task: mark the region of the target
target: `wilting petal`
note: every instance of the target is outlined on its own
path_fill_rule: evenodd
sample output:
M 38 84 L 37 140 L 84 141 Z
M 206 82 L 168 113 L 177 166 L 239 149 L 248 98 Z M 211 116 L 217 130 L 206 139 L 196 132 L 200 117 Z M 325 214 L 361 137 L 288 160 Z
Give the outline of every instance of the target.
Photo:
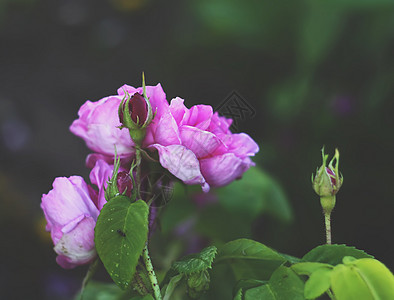
M 227 184 L 231 182 L 236 179 L 240 178 L 245 171 L 249 169 L 249 167 L 255 164 L 247 157 L 243 159 L 238 157 L 232 153 L 226 153 L 224 154 L 200 160 L 201 171 L 208 184 L 212 186 L 222 186 Z
M 164 146 L 157 144 L 151 145 L 159 151 L 159 156 L 160 164 L 175 176 L 187 184 L 201 184 L 203 191 L 209 191 L 209 187 L 201 173 L 200 169 L 200 165 L 198 160 L 192 151 L 181 145 L 176 145 Z
M 94 230 L 96 222 L 92 217 L 84 217 L 76 226 L 69 231 L 65 232 L 61 238 L 57 243 L 54 248 L 55 252 L 59 255 L 56 259 L 57 263 L 64 268 L 68 269 L 73 268 L 79 265 L 86 264 L 92 261 L 96 256 L 95 246 L 94 241 Z

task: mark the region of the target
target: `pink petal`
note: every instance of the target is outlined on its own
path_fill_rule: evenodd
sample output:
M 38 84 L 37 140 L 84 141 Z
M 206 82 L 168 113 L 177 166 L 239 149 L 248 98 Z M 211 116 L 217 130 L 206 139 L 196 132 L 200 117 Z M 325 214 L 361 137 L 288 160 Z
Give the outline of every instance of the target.
M 86 183 L 80 176 L 72 176 L 68 178 L 62 177 L 57 177 L 53 183 L 53 188 L 47 195 L 43 194 L 41 206 L 48 222 L 47 229 L 51 230 L 53 226 L 56 232 L 58 229 L 63 227 L 82 215 L 91 216 L 96 221 L 99 212 L 93 201 L 90 197 L 90 192 Z M 58 236 L 57 232 L 52 233 Z
M 228 119 L 224 117 L 220 116 L 219 116 L 218 112 L 215 112 L 212 117 L 211 120 L 210 124 L 207 130 L 216 134 L 222 133 L 227 134 L 231 134 L 231 132 L 229 129 L 233 121 L 232 119 Z
M 238 134 L 232 134 L 227 137 L 231 137 L 225 141 L 224 142 L 228 148 L 229 149 L 228 151 L 233 153 L 240 157 L 253 156 L 259 151 L 259 147 L 255 141 L 248 135 L 244 133 L 240 133 Z
M 74 121 L 70 127 L 71 132 L 85 140 L 88 147 L 94 151 L 106 155 L 113 156 L 115 147 L 116 144 L 118 155 L 130 155 L 134 152 L 133 143 L 130 137 L 127 129 L 119 129 L 120 124 L 118 114 L 118 107 L 121 101 L 122 97 L 118 96 L 110 96 L 102 99 L 96 102 L 87 101 L 80 109 L 78 113 L 79 117 L 78 119 Z
M 231 153 L 227 153 L 220 155 L 209 158 L 201 159 L 200 162 L 201 167 L 201 171 L 208 184 L 212 186 L 222 186 L 227 184 L 231 182 L 236 179 L 240 178 L 242 175 L 250 166 L 254 165 L 249 157 L 243 158 L 238 158 L 235 154 Z
M 64 268 L 68 269 L 73 268 L 79 265 L 86 264 L 92 261 L 96 256 L 94 241 L 94 234 L 95 220 L 91 217 L 84 217 L 72 230 L 64 234 L 60 240 L 56 244 L 54 248 L 55 252 L 59 255 L 56 259 L 57 263 Z
M 178 125 L 170 112 L 167 112 L 161 117 L 159 121 L 155 132 L 154 133 L 154 139 L 155 143 L 165 146 L 173 144 L 180 144 L 181 142 L 179 135 Z
M 220 139 L 213 134 L 207 131 L 204 131 L 195 127 L 187 126 L 181 126 L 180 129 L 180 133 L 182 144 L 187 148 L 193 152 L 198 159 L 209 156 L 220 146 L 222 145 L 225 147 Z
M 107 202 L 105 198 L 105 189 L 107 186 L 108 180 L 112 177 L 114 165 L 108 165 L 108 163 L 103 160 L 98 160 L 95 165 L 93 169 L 91 171 L 89 177 L 91 182 L 97 186 L 99 190 L 98 197 L 98 208 L 100 211 L 106 202 Z
M 194 105 L 189 111 L 189 117 L 187 123 L 184 125 L 188 125 L 196 127 L 203 130 L 206 130 L 210 124 L 213 113 L 212 107 L 208 105 Z
M 185 122 L 184 118 L 188 116 L 188 110 L 185 106 L 184 104 L 184 100 L 181 98 L 177 97 L 173 99 L 172 98 L 169 108 L 171 112 L 171 113 L 175 120 L 178 125 L 181 125 Z
M 201 184 L 203 191 L 209 191 L 209 187 L 201 173 L 200 169 L 200 165 L 198 160 L 192 151 L 181 145 L 176 145 L 164 146 L 157 144 L 151 145 L 159 151 L 159 156 L 160 164 L 175 176 L 187 184 Z

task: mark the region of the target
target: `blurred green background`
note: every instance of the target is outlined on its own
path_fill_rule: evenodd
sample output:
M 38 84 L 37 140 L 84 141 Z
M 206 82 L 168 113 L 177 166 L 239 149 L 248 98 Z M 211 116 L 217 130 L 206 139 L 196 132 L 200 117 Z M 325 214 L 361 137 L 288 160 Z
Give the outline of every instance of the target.
M 394 0 L 273 1 L 207 0 L 179 1 L 131 0 L 0 0 L 0 7 L 0 235 L 0 299 L 70 299 L 77 290 L 86 268 L 65 271 L 56 265 L 51 242 L 45 233 L 40 204 L 41 194 L 49 192 L 54 177 L 81 174 L 87 181 L 89 170 L 83 166 L 88 151 L 83 141 L 71 134 L 67 128 L 77 116 L 78 108 L 88 99 L 94 101 L 114 93 L 124 83 L 139 87 L 141 80 L 141 71 L 145 72 L 148 84 L 161 83 L 169 100 L 177 96 L 184 98 L 188 107 L 201 102 L 217 108 L 232 91 L 237 91 L 256 111 L 255 117 L 240 120 L 239 130 L 250 134 L 262 148 L 255 161 L 263 170 L 264 184 L 272 183 L 289 210 L 285 218 L 260 207 L 261 214 L 249 219 L 244 231 L 236 232 L 229 225 L 221 243 L 244 234 L 288 254 L 300 256 L 324 241 L 324 229 L 319 200 L 311 188 L 310 176 L 321 162 L 320 149 L 326 144 L 326 151 L 332 154 L 337 146 L 341 154 L 340 168 L 344 176 L 344 184 L 337 197 L 337 203 L 333 216 L 333 241 L 362 248 L 394 270 L 394 242 L 392 238 L 394 221 L 393 183 L 394 75 Z M 207 243 L 218 241 L 213 232 L 197 226 L 200 237 Z M 211 220 L 222 226 L 228 224 L 228 216 Z M 265 202 L 277 198 L 265 195 Z

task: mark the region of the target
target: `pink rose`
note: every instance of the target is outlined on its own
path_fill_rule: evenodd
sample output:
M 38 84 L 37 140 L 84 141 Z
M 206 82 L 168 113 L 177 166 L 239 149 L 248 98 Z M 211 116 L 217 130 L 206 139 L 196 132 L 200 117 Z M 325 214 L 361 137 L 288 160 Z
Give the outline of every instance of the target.
M 150 130 L 154 141 L 150 147 L 158 150 L 161 165 L 187 184 L 200 184 L 204 191 L 208 191 L 210 186 L 223 186 L 239 178 L 249 167 L 255 165 L 249 158 L 259 151 L 258 145 L 246 133 L 234 134 L 229 130 L 232 121 L 213 112 L 212 107 L 207 105 L 196 105 L 189 109 L 185 107 L 181 98 L 174 98 L 169 107 L 156 121 Z
M 54 250 L 58 255 L 56 259 L 57 263 L 64 268 L 73 268 L 79 265 L 90 263 L 96 256 L 94 241 L 94 229 L 100 210 L 105 203 L 104 192 L 104 188 L 109 177 L 112 176 L 113 166 L 109 166 L 105 161 L 99 159 L 90 174 L 91 181 L 99 187 L 99 192 L 97 192 L 91 187 L 86 184 L 82 177 L 78 176 L 64 177 L 59 177 L 54 180 L 52 190 L 42 196 L 41 208 L 43 209 L 47 222 L 46 229 L 51 232 L 51 236 L 54 244 Z
M 184 106 L 182 98 L 174 98 L 169 106 L 160 84 L 154 87 L 150 86 L 146 87 L 147 95 L 151 104 L 155 117 L 148 127 L 142 144 L 143 148 L 157 149 L 161 165 L 186 184 L 200 184 L 205 192 L 212 186 L 223 186 L 240 177 L 249 167 L 255 165 L 249 158 L 259 151 L 258 145 L 246 133 L 234 134 L 229 130 L 232 121 L 213 112 L 212 107 L 207 105 L 196 105 L 189 109 Z M 87 157 L 87 166 L 92 167 L 98 159 L 103 159 L 109 163 L 113 161 L 114 144 L 122 158 L 122 162 L 129 161 L 134 152 L 133 143 L 126 129 L 119 130 L 118 107 L 126 92 L 130 95 L 137 93 L 142 93 L 142 89 L 125 85 L 118 90 L 119 95 L 106 98 L 94 103 L 88 101 L 81 108 L 79 112 L 79 119 L 75 120 L 70 128 L 73 133 L 83 138 L 91 149 L 97 152 Z

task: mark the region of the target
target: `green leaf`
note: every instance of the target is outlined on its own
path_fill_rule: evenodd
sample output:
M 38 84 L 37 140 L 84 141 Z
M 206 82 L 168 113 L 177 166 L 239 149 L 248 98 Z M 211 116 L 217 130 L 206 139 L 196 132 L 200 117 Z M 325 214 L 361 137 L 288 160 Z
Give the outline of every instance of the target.
M 153 296 L 149 294 L 148 295 L 142 296 L 136 296 L 129 299 L 131 300 L 154 300 Z
M 374 258 L 370 255 L 361 250 L 359 250 L 354 247 L 343 245 L 337 245 L 322 245 L 317 247 L 313 249 L 305 255 L 302 259 L 303 262 L 320 262 L 329 264 L 334 265 L 341 264 L 343 257 L 348 256 L 352 256 L 358 259 L 361 258 Z
M 265 284 L 257 287 L 246 290 L 244 294 L 244 300 L 255 300 L 260 299 L 269 300 L 273 300 L 278 299 L 273 292 L 269 284 Z
M 240 289 L 248 289 L 263 285 L 264 284 L 265 284 L 269 281 L 265 281 L 253 279 L 244 279 L 246 280 L 241 280 L 237 282 L 236 286 L 234 288 L 235 292 L 236 291 Z
M 204 271 L 211 267 L 217 252 L 217 248 L 214 246 L 209 246 L 201 251 L 200 253 L 188 255 L 181 260 L 174 263 L 172 267 L 174 269 L 178 272 L 182 274 L 190 274 Z
M 310 276 L 311 274 L 319 269 L 323 268 L 328 269 L 332 269 L 332 265 L 327 264 L 323 263 L 311 262 L 305 262 L 303 263 L 298 263 L 291 266 L 291 269 L 297 273 L 299 275 L 306 275 Z
M 275 299 L 285 300 L 286 299 L 298 300 L 299 299 L 304 299 L 303 292 L 304 294 L 304 283 L 296 273 L 289 268 L 282 266 L 280 266 L 272 275 L 269 281 L 269 285 L 273 293 L 276 297 Z
M 361 299 L 366 300 L 372 300 L 374 299 L 372 295 L 364 281 L 358 272 L 354 268 L 340 264 L 334 268 L 331 277 L 331 288 L 337 300 L 357 300 Z
M 90 281 L 88 285 L 85 288 L 83 292 L 82 299 L 85 300 L 94 300 L 98 299 L 105 300 L 115 300 L 122 299 L 122 297 L 126 293 L 119 288 L 119 287 L 114 284 L 110 283 L 99 283 L 101 282 Z M 81 299 L 81 295 L 79 292 L 74 299 L 76 300 L 80 300 Z
M 148 233 L 148 217 L 149 209 L 146 203 L 141 200 L 131 203 L 129 198 L 125 196 L 119 196 L 114 198 L 105 204 L 98 218 L 95 230 L 95 241 L 97 252 L 105 267 L 111 277 L 117 285 L 123 289 L 127 288 L 135 272 L 138 261 L 146 242 Z
M 320 296 L 328 290 L 330 286 L 330 283 L 332 268 L 320 267 L 322 268 L 318 269 L 312 273 L 310 277 L 305 284 L 304 293 L 305 298 L 308 299 L 314 299 Z
M 256 280 L 252 279 L 245 279 L 247 280 L 242 280 L 238 281 L 235 287 L 234 286 L 234 291 L 238 291 L 235 294 L 234 299 L 232 300 L 241 300 L 243 299 L 244 291 L 258 287 L 259 287 L 267 283 L 267 281 Z
M 234 300 L 243 300 L 242 297 L 243 299 L 242 295 L 243 297 L 243 293 L 242 289 L 239 289 L 235 295 L 233 299 Z
M 384 264 L 374 259 L 367 258 L 350 261 L 349 259 L 344 265 L 339 265 L 334 268 L 331 282 L 333 291 L 338 300 L 347 299 L 372 299 L 376 300 L 381 299 L 394 299 L 394 277 Z M 356 296 L 363 294 L 362 298 Z
M 244 288 L 240 288 L 236 296 L 243 295 L 243 298 L 236 299 L 252 300 L 256 300 L 260 299 L 265 300 L 286 300 L 291 299 L 300 300 L 304 300 L 304 283 L 289 267 L 281 266 L 276 269 L 267 283 L 259 286 L 252 287 L 248 289 Z
M 274 250 L 262 244 L 252 240 L 244 239 L 237 239 L 239 240 L 232 241 L 226 244 L 221 248 L 217 257 L 214 263 L 226 263 L 231 265 L 235 273 L 237 279 L 253 279 L 264 280 L 268 279 L 277 268 L 287 260 Z
M 292 213 L 286 196 L 278 183 L 266 173 L 257 167 L 255 167 L 248 170 L 243 176 L 242 180 L 238 180 L 233 182 L 229 185 L 217 190 L 217 193 L 220 203 L 230 211 L 242 215 L 246 215 L 252 219 L 263 213 L 269 213 L 283 221 L 290 221 L 292 218 Z

